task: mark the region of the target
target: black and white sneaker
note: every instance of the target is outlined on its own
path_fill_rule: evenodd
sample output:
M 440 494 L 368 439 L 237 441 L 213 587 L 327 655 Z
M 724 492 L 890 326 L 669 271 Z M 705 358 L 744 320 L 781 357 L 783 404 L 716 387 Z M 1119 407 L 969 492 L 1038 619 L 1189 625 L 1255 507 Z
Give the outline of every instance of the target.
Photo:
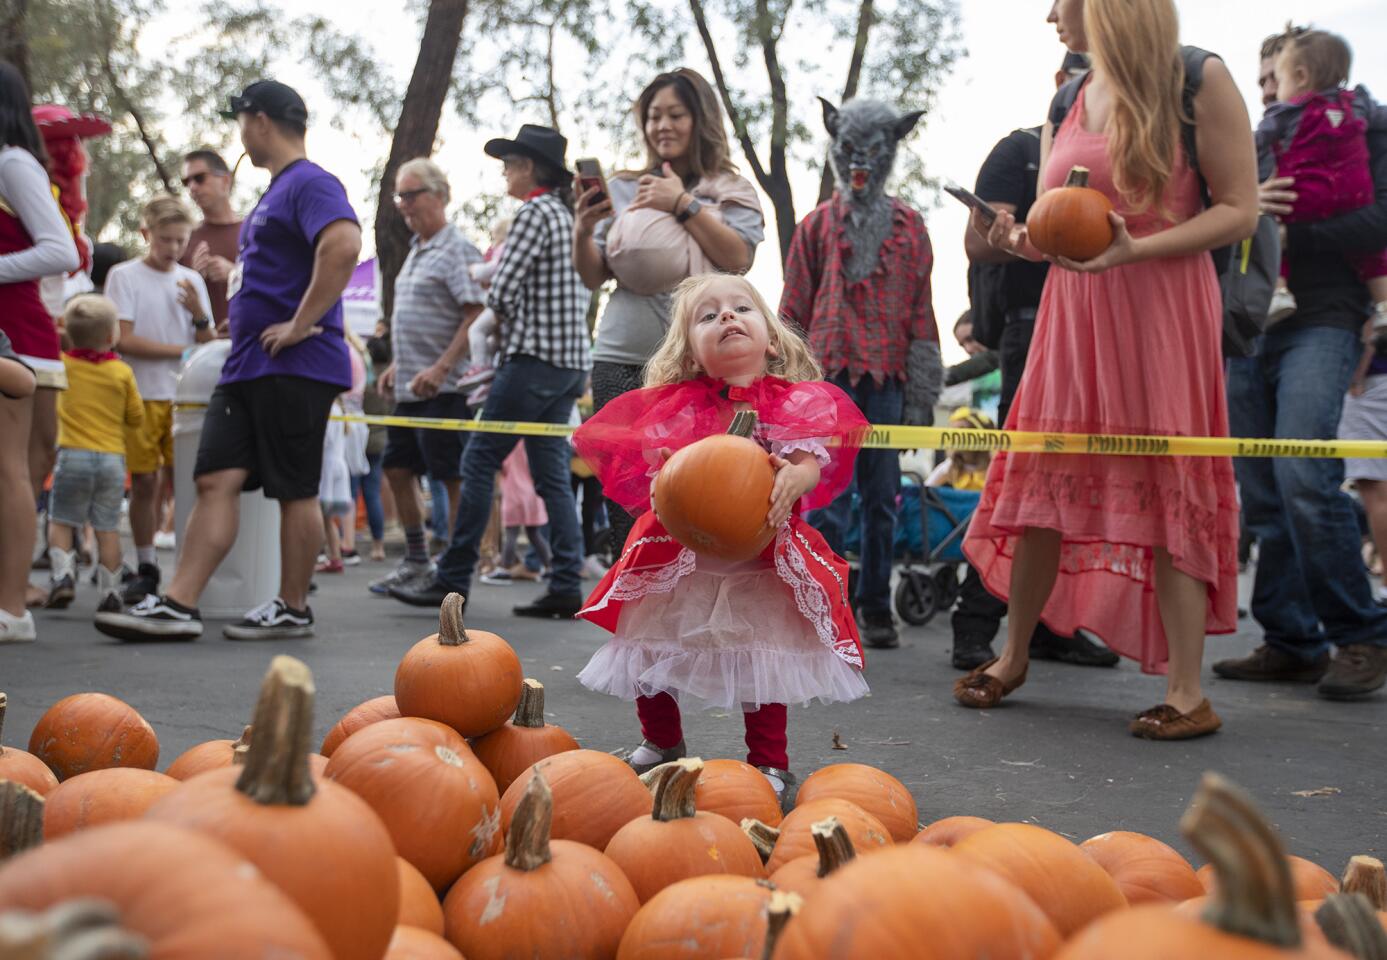
M 294 610 L 277 597 L 248 612 L 239 622 L 226 625 L 222 630 L 227 639 L 248 640 L 302 638 L 312 636 L 314 619 L 310 608 Z
M 146 597 L 158 594 L 161 577 L 161 570 L 156 564 L 146 563 L 140 563 L 136 574 L 124 583 L 122 598 L 126 604 L 139 606 Z
M 156 594 L 149 594 L 134 606 L 124 611 L 98 611 L 93 620 L 99 632 L 123 641 L 192 640 L 202 635 L 203 626 L 199 611 L 195 608 L 188 608 L 176 602 Z

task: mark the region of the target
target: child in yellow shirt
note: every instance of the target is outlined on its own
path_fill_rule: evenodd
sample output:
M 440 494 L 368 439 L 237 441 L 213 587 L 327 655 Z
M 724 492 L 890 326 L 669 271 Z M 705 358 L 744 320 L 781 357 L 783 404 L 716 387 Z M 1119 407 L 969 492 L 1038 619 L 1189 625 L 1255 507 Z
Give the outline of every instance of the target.
M 958 490 L 982 491 L 992 454 L 984 450 L 946 450 L 946 459 L 939 464 L 926 480 L 926 487 L 951 487 Z M 988 415 L 969 407 L 959 407 L 952 413 L 949 424 L 950 428 L 988 430 L 995 429 L 995 425 Z
M 49 507 L 49 535 L 51 570 L 49 607 L 65 607 L 74 599 L 77 574 L 73 547 L 74 533 L 90 522 L 97 537 L 99 563 L 97 574 L 101 598 L 98 611 L 121 610 L 118 572 L 122 561 L 118 528 L 126 478 L 125 428 L 141 425 L 144 408 L 132 369 L 112 351 L 121 334 L 116 304 L 102 295 L 85 295 L 72 298 L 64 312 L 64 322 L 74 348 L 62 355 L 69 388 L 58 396 L 59 448 Z

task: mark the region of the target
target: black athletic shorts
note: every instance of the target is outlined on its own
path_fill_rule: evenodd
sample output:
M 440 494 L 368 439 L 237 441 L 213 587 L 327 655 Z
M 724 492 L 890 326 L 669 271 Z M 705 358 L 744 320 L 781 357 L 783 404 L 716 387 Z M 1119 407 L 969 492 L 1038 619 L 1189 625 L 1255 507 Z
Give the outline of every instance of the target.
M 194 477 L 230 469 L 244 469 L 250 473 L 242 489 L 248 491 L 263 487 L 266 497 L 283 501 L 317 497 L 320 485 L 325 431 L 335 398 L 345 390 L 340 386 L 306 378 L 276 375 L 219 385 L 210 398 L 194 470 Z
M 416 476 L 427 474 L 434 480 L 445 481 L 461 478 L 460 463 L 467 436 L 464 432 L 391 426 L 387 430 L 387 440 L 382 462 L 383 469 L 407 469 Z M 464 393 L 443 393 L 426 400 L 398 402 L 393 412 L 395 416 L 443 419 L 470 419 L 470 413 Z

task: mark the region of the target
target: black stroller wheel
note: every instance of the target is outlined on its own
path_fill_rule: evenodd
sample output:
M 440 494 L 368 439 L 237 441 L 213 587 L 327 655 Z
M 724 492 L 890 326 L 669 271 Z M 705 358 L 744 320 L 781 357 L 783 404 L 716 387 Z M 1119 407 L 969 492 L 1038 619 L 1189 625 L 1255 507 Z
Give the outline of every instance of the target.
M 903 621 L 914 626 L 925 626 L 940 609 L 940 599 L 935 581 L 926 573 L 911 569 L 902 570 L 894 595 L 894 603 L 896 611 Z

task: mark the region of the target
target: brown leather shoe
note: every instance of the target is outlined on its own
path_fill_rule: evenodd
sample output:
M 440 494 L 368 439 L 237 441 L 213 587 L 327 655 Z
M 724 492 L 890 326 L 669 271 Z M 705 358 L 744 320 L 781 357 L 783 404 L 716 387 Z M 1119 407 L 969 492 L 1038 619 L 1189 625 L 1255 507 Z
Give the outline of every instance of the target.
M 1028 668 L 1008 684 L 985 673 L 986 669 L 997 662 L 998 658 L 993 658 L 956 681 L 953 687 L 953 694 L 958 703 L 966 707 L 978 709 L 986 709 L 994 707 L 1005 697 L 1023 685 L 1026 679 Z
M 1343 646 L 1338 650 L 1316 691 L 1327 699 L 1343 700 L 1367 697 L 1387 684 L 1387 646 L 1363 643 Z
M 1221 727 L 1221 720 L 1213 710 L 1208 700 L 1204 700 L 1187 715 L 1169 704 L 1161 704 L 1141 712 L 1129 725 L 1130 732 L 1137 737 L 1154 740 L 1178 740 L 1194 738 L 1211 734 Z
M 1212 667 L 1215 674 L 1226 679 L 1260 682 L 1284 682 L 1317 683 L 1329 668 L 1329 655 L 1325 653 L 1312 660 L 1305 660 L 1264 643 L 1246 657 L 1216 661 Z

